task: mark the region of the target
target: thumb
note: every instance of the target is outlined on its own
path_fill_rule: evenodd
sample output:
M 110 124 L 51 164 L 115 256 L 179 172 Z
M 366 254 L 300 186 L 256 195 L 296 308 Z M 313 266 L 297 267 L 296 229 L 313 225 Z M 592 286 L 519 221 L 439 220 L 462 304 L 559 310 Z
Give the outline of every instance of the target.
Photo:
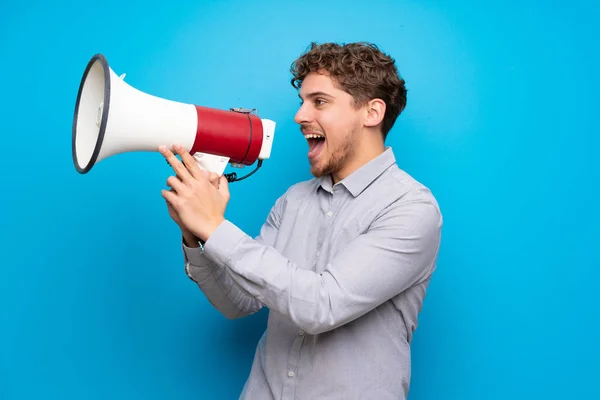
M 228 199 L 230 197 L 229 186 L 228 188 L 229 183 L 225 175 L 221 175 L 218 190 L 220 194 Z

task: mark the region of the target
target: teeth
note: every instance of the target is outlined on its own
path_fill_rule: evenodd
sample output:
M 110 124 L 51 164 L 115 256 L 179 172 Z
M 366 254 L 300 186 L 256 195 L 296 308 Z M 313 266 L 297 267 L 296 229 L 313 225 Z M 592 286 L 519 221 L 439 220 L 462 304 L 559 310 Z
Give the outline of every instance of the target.
M 325 137 L 322 135 L 310 134 L 306 134 L 308 135 L 304 135 L 306 139 L 321 139 Z

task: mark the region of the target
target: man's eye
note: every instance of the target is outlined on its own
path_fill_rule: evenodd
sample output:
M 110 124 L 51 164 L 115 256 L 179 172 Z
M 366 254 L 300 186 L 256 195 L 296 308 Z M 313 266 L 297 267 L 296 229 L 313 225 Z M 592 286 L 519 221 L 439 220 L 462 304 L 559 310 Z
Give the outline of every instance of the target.
M 325 103 L 325 100 L 321 99 L 316 99 L 315 103 L 318 105 L 321 105 Z

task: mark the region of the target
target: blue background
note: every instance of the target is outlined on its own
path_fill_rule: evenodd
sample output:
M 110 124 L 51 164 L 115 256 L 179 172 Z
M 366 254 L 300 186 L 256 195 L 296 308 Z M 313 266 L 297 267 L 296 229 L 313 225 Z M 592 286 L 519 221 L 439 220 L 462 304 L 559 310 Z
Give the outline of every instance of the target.
M 289 82 L 289 64 L 313 41 L 373 41 L 395 57 L 409 90 L 408 105 L 388 138 L 401 167 L 431 188 L 442 206 L 445 222 L 439 265 L 428 294 L 414 341 L 413 376 L 410 399 L 600 399 L 598 380 L 600 349 L 600 278 L 598 188 L 600 178 L 598 112 L 598 7 L 591 2 L 475 1 L 256 1 L 203 2 L 193 1 L 16 2 L 4 0 L 0 6 L 0 49 L 2 158 L 0 317 L 0 399 L 235 399 L 247 377 L 257 341 L 265 327 L 266 311 L 242 320 L 228 321 L 218 314 L 184 273 L 178 230 L 169 218 L 160 192 L 170 171 L 158 153 L 130 153 L 105 160 L 86 175 L 77 174 L 71 161 L 71 122 L 78 85 L 87 61 L 94 53 L 103 53 L 117 74 L 125 73 L 132 86 L 156 96 L 218 108 L 255 107 L 261 116 L 278 122 L 272 157 L 253 178 L 231 186 L 232 198 L 226 215 L 250 234 L 255 235 L 274 201 L 291 184 L 310 177 L 306 160 L 307 146 L 292 118 L 299 102 Z

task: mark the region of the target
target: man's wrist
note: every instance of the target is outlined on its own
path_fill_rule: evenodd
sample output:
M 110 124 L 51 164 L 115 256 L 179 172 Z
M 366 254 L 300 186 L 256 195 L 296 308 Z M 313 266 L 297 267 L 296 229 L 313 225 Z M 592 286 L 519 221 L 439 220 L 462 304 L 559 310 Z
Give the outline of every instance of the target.
M 196 248 L 200 247 L 200 244 L 201 240 L 192 233 L 188 231 L 184 230 L 182 230 L 182 235 L 184 243 L 186 246 L 192 248 Z
M 209 238 L 218 227 L 225 221 L 225 217 L 221 217 L 219 218 L 214 220 L 211 227 L 209 228 L 208 228 L 206 232 L 201 233 L 201 236 L 197 237 L 199 241 L 203 244 L 208 241 Z

